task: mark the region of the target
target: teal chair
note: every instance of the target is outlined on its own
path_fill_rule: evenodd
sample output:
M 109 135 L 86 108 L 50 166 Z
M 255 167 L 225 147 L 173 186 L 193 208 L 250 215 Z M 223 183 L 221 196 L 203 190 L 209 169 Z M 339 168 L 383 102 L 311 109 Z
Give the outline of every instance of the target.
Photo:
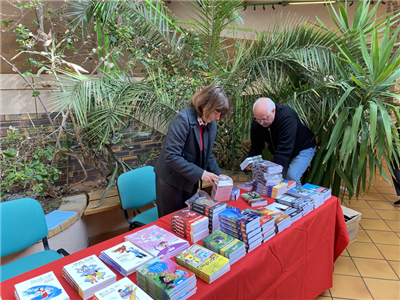
M 0 257 L 6 256 L 24 249 L 42 240 L 43 244 L 45 250 L 20 259 L 16 261 L 0 267 L 0 282 L 16 276 L 61 258 L 69 254 L 65 250 L 61 249 L 57 250 L 50 250 L 47 239 L 48 231 L 47 225 L 44 213 L 42 208 L 38 201 L 30 198 L 24 198 L 0 203 Z
M 155 177 L 154 168 L 150 166 L 138 168 L 127 172 L 120 175 L 117 180 L 117 187 L 123 210 L 126 218 L 129 224 L 129 230 L 154 222 L 158 219 L 157 207 L 154 207 L 146 211 L 140 213 L 139 208 L 156 200 L 155 181 Z M 129 216 L 127 211 L 135 208 L 140 214 L 134 214 L 132 220 Z

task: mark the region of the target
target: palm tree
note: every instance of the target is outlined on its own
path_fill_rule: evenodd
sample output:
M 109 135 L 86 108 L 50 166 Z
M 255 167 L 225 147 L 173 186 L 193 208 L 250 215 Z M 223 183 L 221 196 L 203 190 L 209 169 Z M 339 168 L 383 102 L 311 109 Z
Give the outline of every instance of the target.
M 339 11 L 328 7 L 337 28 L 331 31 L 323 23 L 313 24 L 294 18 L 284 22 L 278 20 L 269 31 L 254 41 L 235 39 L 228 44 L 226 36 L 221 37 L 222 31 L 240 19 L 240 1 L 200 1 L 189 3 L 197 18 L 189 30 L 179 27 L 160 2 L 144 1 L 142 5 L 132 1 L 118 1 L 118 10 L 109 26 L 125 30 L 115 31 L 119 45 L 131 53 L 131 57 L 142 64 L 146 74 L 142 82 L 136 82 L 120 71 L 118 80 L 106 75 L 98 80 L 75 75 L 74 82 L 70 80 L 68 91 L 60 102 L 63 107 L 74 107 L 79 124 L 102 143 L 106 142 L 106 136 L 113 136 L 117 127 L 126 116 L 149 120 L 162 128 L 166 127 L 175 114 L 186 105 L 192 94 L 203 86 L 214 82 L 219 83 L 228 91 L 233 103 L 231 115 L 221 123 L 216 143 L 216 156 L 223 167 L 234 168 L 246 154 L 246 147 L 242 141 L 248 133 L 252 114 L 251 107 L 255 100 L 261 96 L 273 98 L 276 103 L 287 105 L 295 109 L 303 121 L 315 132 L 318 149 L 314 160 L 305 180 L 317 184 L 332 188 L 333 195 L 338 195 L 342 181 L 348 189 L 351 196 L 365 190 L 367 182 L 372 180 L 376 169 L 388 180 L 381 167 L 385 161 L 390 165 L 392 155 L 399 145 L 396 129 L 391 120 L 392 112 L 398 121 L 399 115 L 392 97 L 399 97 L 390 91 L 399 73 L 399 50 L 390 57 L 399 28 L 390 40 L 390 26 L 395 22 L 390 19 L 376 20 L 374 16 L 378 3 L 370 9 L 370 1 L 359 1 L 352 23 L 348 20 L 347 4 L 338 3 Z M 381 47 L 377 46 L 381 38 Z

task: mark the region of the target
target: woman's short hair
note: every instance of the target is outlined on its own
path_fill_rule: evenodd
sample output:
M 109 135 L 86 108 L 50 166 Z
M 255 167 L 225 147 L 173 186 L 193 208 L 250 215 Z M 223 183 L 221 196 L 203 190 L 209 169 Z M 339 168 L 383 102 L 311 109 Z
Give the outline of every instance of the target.
M 201 117 L 209 118 L 212 113 L 216 112 L 221 113 L 221 120 L 229 111 L 231 103 L 229 98 L 226 92 L 220 85 L 213 84 L 203 88 L 202 90 L 194 94 L 191 100 L 191 104 L 195 109 L 198 115 Z

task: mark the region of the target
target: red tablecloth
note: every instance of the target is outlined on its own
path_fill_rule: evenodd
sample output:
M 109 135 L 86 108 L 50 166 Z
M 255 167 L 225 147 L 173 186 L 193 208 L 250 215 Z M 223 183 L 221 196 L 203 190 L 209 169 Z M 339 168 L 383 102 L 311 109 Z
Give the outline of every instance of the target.
M 336 197 L 332 197 L 321 206 L 290 226 L 290 227 L 249 253 L 243 258 L 234 264 L 229 272 L 211 284 L 197 278 L 197 293 L 189 299 L 213 299 L 218 300 L 231 299 L 313 299 L 332 286 L 333 264 L 336 259 L 349 243 L 349 239 L 340 204 Z M 14 299 L 14 285 L 21 282 L 50 271 L 54 272 L 71 299 L 81 299 L 62 276 L 62 266 L 94 254 L 99 255 L 101 251 L 123 242 L 125 234 L 113 238 L 16 277 L 10 279 L 1 283 L 1 300 L 9 300 Z M 158 220 L 155 224 L 166 229 L 170 230 L 170 217 L 166 216 Z M 249 207 L 240 197 L 237 202 L 231 201 L 227 203 L 242 209 Z M 128 277 L 136 283 L 136 272 Z M 116 272 L 118 281 L 123 277 Z

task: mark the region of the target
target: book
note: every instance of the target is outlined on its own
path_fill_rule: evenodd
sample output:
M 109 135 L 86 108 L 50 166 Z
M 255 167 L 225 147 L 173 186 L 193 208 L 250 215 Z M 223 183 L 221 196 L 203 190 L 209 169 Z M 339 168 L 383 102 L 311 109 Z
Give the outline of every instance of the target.
M 62 275 L 67 281 L 78 293 L 81 297 L 85 300 L 92 297 L 94 293 L 102 289 L 108 285 L 116 282 L 116 276 L 95 254 L 64 266 L 62 271 Z
M 230 265 L 237 261 L 241 258 L 245 256 L 246 252 L 245 243 L 219 230 L 218 230 L 213 233 L 207 237 L 202 240 L 202 245 L 207 248 L 229 259 Z
M 140 230 L 126 236 L 125 235 L 125 240 L 132 242 L 135 245 L 149 253 L 155 257 L 162 255 L 164 255 L 168 257 L 172 257 L 181 252 L 189 247 L 188 241 L 178 237 L 172 233 L 156 225 L 153 225 Z
M 259 194 L 257 192 L 253 191 L 254 192 L 243 193 L 241 196 L 249 205 L 253 207 L 258 206 L 263 206 L 268 205 L 268 201 Z
M 233 207 L 229 207 L 223 211 L 219 213 L 219 216 L 220 220 L 224 220 L 228 222 L 230 222 L 238 226 L 243 230 L 246 232 L 250 231 L 255 228 L 255 227 L 260 226 L 258 217 L 253 215 L 243 214 L 240 209 L 238 209 Z
M 158 299 L 181 299 L 186 294 L 196 288 L 196 277 L 193 272 L 177 264 L 176 262 L 165 256 L 158 256 L 137 269 L 138 286 L 146 292 L 152 297 Z
M 200 278 L 209 283 L 213 282 L 215 280 L 230 270 L 229 259 L 218 254 L 212 251 L 197 244 L 193 244 L 193 245 L 181 253 L 175 256 L 175 261 L 182 266 L 190 270 L 196 274 Z
M 247 190 L 245 191 L 250 191 L 254 188 L 253 187 L 254 180 L 250 180 L 252 181 L 249 181 L 242 183 L 238 185 L 237 186 L 238 189 Z
M 209 218 L 201 214 L 189 209 L 183 209 L 171 215 L 171 228 L 173 232 L 193 242 L 200 240 L 209 234 Z
M 239 198 L 240 194 L 240 189 L 236 188 L 233 188 L 231 193 L 230 200 L 235 201 Z
M 153 259 L 153 256 L 145 251 L 134 245 L 130 241 L 126 241 L 101 252 L 99 258 L 120 273 L 124 276 L 127 276 L 133 273 L 139 267 L 146 262 Z
M 213 185 L 211 196 L 214 200 L 221 201 L 229 201 L 230 199 L 231 194 L 233 186 L 233 181 L 229 176 L 223 175 L 219 175 L 218 183 L 214 187 Z
M 130 300 L 152 300 L 152 298 L 147 294 L 139 287 L 128 278 L 124 276 L 124 278 L 109 286 L 95 293 L 94 294 L 93 300 L 115 300 L 119 299 Z
M 63 300 L 71 299 L 70 298 L 55 275 L 52 271 L 41 275 L 19 283 L 14 286 L 16 299 L 21 300 L 46 299 Z
M 248 157 L 240 164 L 241 171 L 242 170 L 244 170 L 248 166 L 256 161 L 258 161 L 262 160 L 262 159 L 261 155 L 256 155 L 258 156 Z

